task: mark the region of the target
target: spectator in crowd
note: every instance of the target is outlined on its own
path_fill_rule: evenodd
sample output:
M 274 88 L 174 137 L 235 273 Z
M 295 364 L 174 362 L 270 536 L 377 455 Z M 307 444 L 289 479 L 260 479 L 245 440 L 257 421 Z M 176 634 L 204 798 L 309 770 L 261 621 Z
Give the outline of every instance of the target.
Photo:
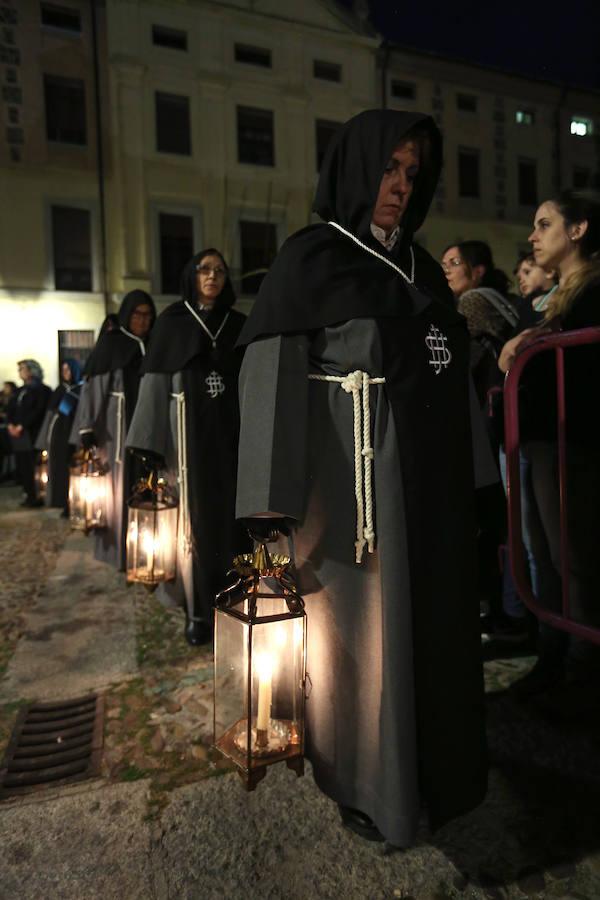
M 31 359 L 18 361 L 18 372 L 23 384 L 9 400 L 7 417 L 8 425 L 8 432 L 12 442 L 12 449 L 15 455 L 17 471 L 25 496 L 20 505 L 26 507 L 36 507 L 44 504 L 37 496 L 35 482 L 35 455 L 34 442 L 43 421 L 50 393 L 50 389 L 43 383 L 43 371 L 38 362 Z
M 17 387 L 15 382 L 9 381 L 5 381 L 0 396 L 0 482 L 5 481 L 12 477 L 15 474 L 11 471 L 12 449 L 11 439 L 8 432 L 7 420 L 8 412 L 8 407 L 11 397 L 16 393 Z
M 597 511 L 600 505 L 600 428 L 595 401 L 600 391 L 600 349 L 598 344 L 565 350 L 566 437 L 567 445 L 568 560 L 570 609 L 574 619 L 597 627 L 600 623 L 600 529 Z M 565 192 L 543 203 L 537 210 L 530 239 L 536 263 L 546 269 L 556 269 L 560 280 L 545 310 L 543 326 L 528 330 L 508 342 L 500 357 L 500 367 L 506 372 L 517 354 L 543 332 L 564 331 L 600 326 L 600 201 L 574 192 Z M 545 352 L 535 357 L 523 371 L 521 394 L 521 439 L 524 456 L 529 460 L 534 502 L 529 526 L 538 572 L 538 600 L 551 611 L 561 611 L 562 599 L 555 363 L 553 353 Z M 565 677 L 587 677 L 595 661 L 591 646 L 574 639 L 542 622 L 540 626 L 539 655 L 535 667 L 513 687 L 520 696 L 529 696 L 553 686 Z
M 96 446 L 101 460 L 109 466 L 108 526 L 95 533 L 95 556 L 124 571 L 126 562 L 127 501 L 135 479 L 130 460 L 125 451 L 125 438 L 137 401 L 142 364 L 146 351 L 146 346 L 155 318 L 155 308 L 152 298 L 143 290 L 134 290 L 124 296 L 118 315 L 119 327 L 105 331 L 99 338 L 85 367 L 87 379 L 82 390 L 71 442 L 89 449 Z
M 235 486 L 239 426 L 238 377 L 243 351 L 234 349 L 246 316 L 232 308 L 236 299 L 226 263 L 220 251 L 211 247 L 196 254 L 182 270 L 182 299 L 170 305 L 157 320 L 144 364 L 139 399 L 127 438 L 127 445 L 154 459 L 156 465 L 167 469 L 169 480 L 180 494 L 177 583 L 159 587 L 159 591 L 186 608 L 186 638 L 191 645 L 211 642 L 214 596 L 223 586 L 223 580 L 235 554 L 250 548 L 247 534 L 235 521 Z
M 470 339 L 470 365 L 476 392 L 481 407 L 487 411 L 494 391 L 501 391 L 502 376 L 498 369 L 498 356 L 506 340 L 514 333 L 518 323 L 518 314 L 514 305 L 508 298 L 509 280 L 504 272 L 496 268 L 490 247 L 483 241 L 469 240 L 447 247 L 442 258 L 442 266 L 457 303 L 457 309 L 466 318 Z M 505 500 L 500 480 L 479 489 L 476 496 L 478 532 L 478 579 L 481 611 L 489 614 L 482 619 L 482 626 L 486 633 L 495 629 L 502 618 L 502 574 L 499 562 L 499 548 L 505 543 L 507 527 Z M 498 447 L 494 433 L 490 427 L 490 434 L 497 459 Z
M 69 442 L 82 386 L 82 375 L 80 363 L 74 359 L 65 359 L 61 366 L 61 382 L 51 395 L 45 419 L 36 442 L 36 448 L 48 453 L 48 478 L 45 501 L 47 506 L 61 508 L 63 517 L 68 517 L 69 468 L 74 447 Z
M 323 221 L 294 234 L 283 246 L 266 277 L 240 339 L 247 347 L 240 378 L 241 425 L 237 512 L 249 522 L 255 535 L 273 539 L 281 529 L 292 529 L 296 568 L 309 619 L 307 661 L 312 687 L 307 706 L 307 752 L 318 786 L 339 805 L 343 824 L 365 838 L 405 846 L 413 843 L 421 807 L 426 807 L 433 828 L 479 803 L 485 792 L 486 777 L 478 610 L 471 575 L 474 569 L 473 462 L 469 408 L 468 335 L 438 264 L 412 238 L 427 214 L 441 170 L 441 135 L 431 117 L 419 114 L 376 109 L 359 114 L 339 129 L 322 165 L 314 208 Z M 476 403 L 473 429 L 486 442 Z
M 516 304 L 519 314 L 518 333 L 541 322 L 550 296 L 557 283 L 557 277 L 555 271 L 547 271 L 537 264 L 532 253 L 521 254 L 514 271 L 521 295 Z

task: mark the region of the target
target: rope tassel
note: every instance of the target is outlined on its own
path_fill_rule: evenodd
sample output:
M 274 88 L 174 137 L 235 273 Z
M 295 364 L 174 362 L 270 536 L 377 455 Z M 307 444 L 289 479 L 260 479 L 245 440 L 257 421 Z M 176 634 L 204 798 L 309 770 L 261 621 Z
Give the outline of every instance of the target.
M 385 383 L 385 378 L 370 378 L 369 373 L 357 370 L 344 376 L 330 376 L 309 374 L 309 380 L 338 383 L 345 392 L 352 395 L 353 405 L 355 497 L 357 513 L 355 551 L 356 564 L 361 564 L 365 545 L 370 553 L 374 552 L 376 535 L 374 529 L 372 475 L 374 453 L 371 443 L 371 427 L 369 385 Z

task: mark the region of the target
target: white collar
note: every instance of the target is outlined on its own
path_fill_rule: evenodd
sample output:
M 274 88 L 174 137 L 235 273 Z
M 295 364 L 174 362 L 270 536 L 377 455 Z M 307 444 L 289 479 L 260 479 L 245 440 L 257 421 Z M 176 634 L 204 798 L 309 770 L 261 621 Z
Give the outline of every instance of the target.
M 398 239 L 400 231 L 400 226 L 397 226 L 386 238 L 386 232 L 372 221 L 370 228 L 372 234 L 380 244 L 381 243 L 388 252 L 392 250 Z
M 120 326 L 121 332 L 131 339 L 137 341 L 140 346 L 140 349 L 142 356 L 145 356 L 146 352 L 144 341 L 140 338 L 130 332 L 122 326 Z

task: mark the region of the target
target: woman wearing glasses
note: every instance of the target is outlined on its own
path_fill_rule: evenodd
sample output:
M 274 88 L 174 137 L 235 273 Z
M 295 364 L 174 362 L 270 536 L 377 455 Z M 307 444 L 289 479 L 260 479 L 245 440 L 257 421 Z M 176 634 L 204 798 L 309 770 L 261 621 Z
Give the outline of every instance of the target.
M 126 506 L 133 480 L 130 462 L 125 453 L 125 436 L 137 401 L 142 361 L 146 351 L 146 344 L 155 319 L 155 308 L 152 298 L 143 290 L 134 290 L 124 296 L 118 315 L 118 326 L 100 336 L 85 368 L 87 379 L 82 389 L 70 443 L 88 448 L 96 447 L 100 457 L 109 467 L 110 473 L 107 528 L 95 532 L 95 555 L 97 559 L 110 563 L 120 570 L 125 570 L 125 535 L 127 520 Z
M 212 610 L 214 599 L 235 554 L 245 547 L 241 528 L 236 528 L 234 514 L 239 411 L 238 406 L 237 383 L 242 354 L 234 348 L 246 317 L 232 308 L 235 297 L 225 260 L 218 250 L 209 248 L 195 255 L 184 267 L 181 280 L 182 298 L 168 307 L 158 318 L 144 365 L 138 405 L 127 437 L 127 445 L 152 457 L 158 466 L 167 470 L 169 481 L 180 496 L 177 583 L 163 587 L 163 600 L 185 606 L 186 612 L 186 639 L 193 645 L 208 643 L 212 636 Z

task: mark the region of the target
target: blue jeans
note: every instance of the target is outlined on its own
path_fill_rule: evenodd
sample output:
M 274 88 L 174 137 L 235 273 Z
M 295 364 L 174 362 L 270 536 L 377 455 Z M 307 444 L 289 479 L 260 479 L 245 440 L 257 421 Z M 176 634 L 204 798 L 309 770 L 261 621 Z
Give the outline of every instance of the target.
M 520 450 L 519 460 L 520 466 L 521 498 L 521 521 L 522 535 L 531 585 L 533 594 L 537 597 L 539 593 L 539 580 L 537 567 L 532 546 L 529 525 L 531 514 L 532 485 L 531 480 L 530 463 Z M 508 615 L 514 617 L 524 617 L 526 613 L 526 607 L 518 595 L 507 558 L 504 565 L 502 595 L 502 604 L 504 612 Z M 500 446 L 499 455 L 499 463 L 502 481 L 505 491 L 507 486 L 506 459 L 504 449 Z

